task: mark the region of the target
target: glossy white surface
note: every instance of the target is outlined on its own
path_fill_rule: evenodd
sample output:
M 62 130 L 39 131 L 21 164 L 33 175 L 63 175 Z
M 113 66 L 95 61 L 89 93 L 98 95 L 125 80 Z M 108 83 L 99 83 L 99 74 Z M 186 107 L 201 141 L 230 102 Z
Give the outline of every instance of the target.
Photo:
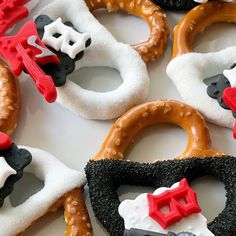
M 86 163 L 99 149 L 114 121 L 90 121 L 74 115 L 56 104 L 47 105 L 43 98 L 39 95 L 30 79 L 21 78 L 22 107 L 17 129 L 14 135 L 15 143 L 41 148 L 51 153 L 56 156 L 68 166 L 82 171 Z M 173 126 L 164 125 L 156 127 L 148 128 L 137 138 L 135 144 L 131 147 L 126 155 L 128 159 L 143 162 L 172 158 L 183 150 L 186 144 L 187 136 L 180 128 Z M 147 26 L 141 19 L 123 14 L 107 14 L 103 12 L 96 13 L 97 17 L 113 34 L 120 41 L 132 43 L 139 41 L 147 37 L 149 32 Z M 149 100 L 160 98 L 165 98 L 180 99 L 175 87 L 167 77 L 165 71 L 166 67 L 171 55 L 171 41 L 170 39 L 168 49 L 163 57 L 155 62 L 148 64 L 151 82 Z M 192 186 L 197 190 L 204 216 L 211 220 L 223 209 L 225 200 L 223 185 L 212 178 L 204 178 L 202 181 L 198 180 Z M 211 51 L 215 51 L 235 44 L 235 39 L 236 33 L 234 25 L 226 24 L 221 24 L 212 27 L 196 41 L 195 50 L 203 52 Z M 78 76 L 78 83 L 87 88 L 104 91 L 104 86 L 107 86 L 105 90 L 113 89 L 121 83 L 119 75 L 110 69 L 95 69 L 83 69 L 70 77 L 75 81 Z M 27 231 L 26 236 L 40 236 L 63 235 L 65 227 L 62 212 L 47 216 L 34 225 Z M 213 148 L 222 150 L 226 153 L 236 156 L 236 151 L 235 140 L 233 140 L 231 130 L 218 127 L 213 125 L 209 125 L 212 140 L 213 144 Z M 153 191 L 152 189 L 144 188 L 129 187 L 129 193 L 127 193 L 128 187 L 120 187 L 119 192 L 122 200 L 128 198 L 133 199 L 142 192 Z M 25 193 L 33 192 L 29 189 L 29 184 L 25 187 L 23 183 L 29 183 L 30 180 L 25 178 L 17 184 L 14 194 L 14 198 L 18 201 L 25 198 Z M 88 195 L 86 192 L 86 202 L 89 209 L 94 230 L 94 236 L 102 236 L 107 235 L 104 230 L 95 219 L 90 204 Z M 167 12 L 167 17 L 172 31 L 173 27 L 181 16 L 181 14 Z M 40 4 L 33 13 L 40 9 L 48 0 L 42 0 Z M 40 184 L 32 180 L 38 187 Z M 210 199 L 211 204 L 208 204 Z

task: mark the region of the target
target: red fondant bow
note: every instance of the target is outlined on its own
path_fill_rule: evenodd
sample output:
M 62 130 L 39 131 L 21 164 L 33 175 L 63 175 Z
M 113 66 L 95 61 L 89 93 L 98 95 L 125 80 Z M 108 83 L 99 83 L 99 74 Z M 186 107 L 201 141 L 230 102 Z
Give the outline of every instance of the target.
M 186 217 L 192 214 L 202 212 L 198 204 L 196 194 L 189 186 L 186 179 L 183 179 L 180 183 L 178 187 L 172 190 L 168 190 L 163 193 L 159 195 L 155 195 L 149 194 L 147 195 L 148 199 L 149 207 L 149 216 L 153 218 L 156 221 L 165 229 L 171 225 L 180 221 L 184 217 Z M 169 208 L 169 211 L 164 213 L 162 209 L 166 206 Z

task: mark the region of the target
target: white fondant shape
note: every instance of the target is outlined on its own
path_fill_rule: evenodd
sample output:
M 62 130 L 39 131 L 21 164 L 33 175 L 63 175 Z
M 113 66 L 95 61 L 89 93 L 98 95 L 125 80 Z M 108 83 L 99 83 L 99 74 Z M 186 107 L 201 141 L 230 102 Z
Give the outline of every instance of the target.
M 53 205 L 58 199 L 68 192 L 78 187 L 83 186 L 86 182 L 85 175 L 75 170 L 71 169 L 67 167 L 50 154 L 42 150 L 34 148 L 29 147 L 19 146 L 19 148 L 24 148 L 28 150 L 32 155 L 32 162 L 26 167 L 25 172 L 29 172 L 33 174 L 38 178 L 44 182 L 44 187 L 37 193 L 33 195 L 24 202 L 16 207 L 11 206 L 9 198 L 6 199 L 2 208 L 0 208 L 0 236 L 14 236 L 23 231 L 27 228 L 36 220 L 42 216 L 48 211 L 49 207 Z
M 0 157 L 0 188 L 2 188 L 4 186 L 5 182 L 9 176 L 14 175 L 17 173 L 13 168 L 9 166 L 4 157 Z
M 222 108 L 219 104 L 217 100 L 212 98 L 208 96 L 207 91 L 207 85 L 202 81 L 205 79 L 215 75 L 223 73 L 224 70 L 230 68 L 236 61 L 236 45 L 217 52 L 207 53 L 189 53 L 179 56 L 175 58 L 168 64 L 167 69 L 167 73 L 170 78 L 173 82 L 177 88 L 184 101 L 197 109 L 211 122 L 224 127 L 232 128 L 234 123 L 234 118 L 231 111 Z
M 149 215 L 149 206 L 147 197 L 147 193 L 140 194 L 135 200 L 126 200 L 121 203 L 119 207 L 119 213 L 124 220 L 125 228 L 129 230 L 129 229 L 133 228 L 150 231 L 160 233 L 167 234 L 168 231 L 176 233 L 185 232 L 190 232 L 198 236 L 213 236 L 212 232 L 207 228 L 207 220 L 203 215 L 199 213 L 190 215 L 189 217 L 184 218 L 178 223 L 172 225 L 166 229 L 164 229 L 153 219 Z M 153 194 L 155 195 L 159 195 L 168 190 L 170 190 L 178 187 L 180 183 L 175 183 L 171 188 L 167 188 L 163 187 L 156 190 Z
M 146 99 L 149 89 L 149 78 L 145 64 L 135 50 L 129 45 L 117 42 L 108 30 L 99 23 L 95 17 L 90 13 L 88 8 L 83 0 L 71 0 L 68 5 L 68 0 L 56 0 L 45 7 L 40 13 L 40 15 L 48 15 L 53 21 L 60 17 L 61 17 L 63 22 L 70 21 L 79 32 L 86 32 L 90 34 L 92 42 L 91 46 L 87 48 L 84 57 L 76 63 L 76 70 L 85 67 L 107 67 L 117 69 L 120 73 L 123 83 L 115 90 L 107 92 L 97 92 L 84 89 L 68 79 L 65 86 L 57 88 L 58 95 L 57 102 L 71 111 L 84 117 L 90 119 L 98 119 L 103 120 L 116 118 L 124 113 L 132 106 L 142 103 Z
M 232 68 L 234 69 L 224 70 L 223 72 L 224 76 L 228 79 L 231 85 L 231 87 L 235 88 L 236 86 L 236 67 Z
M 44 29 L 44 33 L 42 41 L 48 46 L 53 47 L 56 51 L 60 51 L 65 53 L 73 59 L 75 58 L 77 54 L 86 49 L 86 42 L 90 37 L 91 36 L 87 33 L 80 33 L 76 31 L 72 28 L 63 24 L 62 20 L 63 19 L 59 18 L 58 19 L 50 24 L 45 26 Z M 53 36 L 56 32 L 57 33 L 61 34 L 61 36 L 57 38 Z M 71 41 L 75 44 L 71 45 L 70 46 L 70 41 Z

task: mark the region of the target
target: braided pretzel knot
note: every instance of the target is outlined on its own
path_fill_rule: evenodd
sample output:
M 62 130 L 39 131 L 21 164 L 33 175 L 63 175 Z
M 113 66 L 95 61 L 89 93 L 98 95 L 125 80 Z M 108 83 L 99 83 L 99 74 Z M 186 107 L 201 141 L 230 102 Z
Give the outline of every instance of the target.
M 184 152 L 178 156 L 178 158 L 193 157 L 199 157 L 218 156 L 223 154 L 210 149 L 211 143 L 208 129 L 204 120 L 204 119 L 198 111 L 189 106 L 179 102 L 170 100 L 165 101 L 155 101 L 143 104 L 135 107 L 130 110 L 119 119 L 117 121 L 113 126 L 110 131 L 100 150 L 93 160 L 108 159 L 124 159 L 124 154 L 128 147 L 139 132 L 145 128 L 156 124 L 167 123 L 175 124 L 183 128 L 188 133 L 188 143 Z
M 156 59 L 161 56 L 164 52 L 166 48 L 168 42 L 169 32 L 169 28 L 166 19 L 166 15 L 162 11 L 160 7 L 148 0 L 130 0 L 126 1 L 120 0 L 103 0 L 99 1 L 91 0 L 86 0 L 86 3 L 90 10 L 93 11 L 100 8 L 107 8 L 109 12 L 115 11 L 122 10 L 130 14 L 143 18 L 147 23 L 150 29 L 150 35 L 147 41 L 138 43 L 131 46 L 140 54 L 140 55 L 145 62 L 152 61 Z
M 17 79 L 15 78 L 10 70 L 4 61 L 0 60 L 0 131 L 1 131 L 9 135 L 11 135 L 16 127 L 17 120 L 20 106 L 19 101 L 20 103 L 20 100 L 19 95 L 20 97 L 19 85 Z
M 216 2 L 207 2 L 196 7 L 185 15 L 182 19 L 174 29 L 174 37 L 173 48 L 172 59 L 178 56 L 192 51 L 193 41 L 199 33 L 202 33 L 206 28 L 215 23 L 222 22 L 236 22 L 236 13 L 235 15 L 236 7 L 236 3 Z

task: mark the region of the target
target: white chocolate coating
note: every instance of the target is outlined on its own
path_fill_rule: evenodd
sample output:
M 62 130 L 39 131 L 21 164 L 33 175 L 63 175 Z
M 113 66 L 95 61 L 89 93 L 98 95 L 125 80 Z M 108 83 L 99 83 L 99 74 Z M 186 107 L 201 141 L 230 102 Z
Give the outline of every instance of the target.
M 208 96 L 207 91 L 207 85 L 202 81 L 205 79 L 221 73 L 225 70 L 230 68 L 236 61 L 236 45 L 217 52 L 205 53 L 188 53 L 177 57 L 170 61 L 167 67 L 167 73 L 170 78 L 177 88 L 181 96 L 187 104 L 192 106 L 197 109 L 211 122 L 224 127 L 232 128 L 234 123 L 234 118 L 231 111 L 223 108 L 219 105 L 217 100 L 212 98 Z
M 61 17 L 63 22 L 70 21 L 79 32 L 85 32 L 91 35 L 92 44 L 86 49 L 84 57 L 76 63 L 76 70 L 85 67 L 107 67 L 117 69 L 120 73 L 123 83 L 115 90 L 107 92 L 97 92 L 84 89 L 68 79 L 65 85 L 57 88 L 58 95 L 57 102 L 71 111 L 88 119 L 98 119 L 103 120 L 115 118 L 121 115 L 131 107 L 142 102 L 146 99 L 149 89 L 149 78 L 145 64 L 135 50 L 129 45 L 117 42 L 108 30 L 99 23 L 95 17 L 90 13 L 88 8 L 83 0 L 71 0 L 69 5 L 67 0 L 56 0 L 45 7 L 38 15 L 48 15 L 53 21 L 60 17 Z
M 78 187 L 83 186 L 86 182 L 85 175 L 75 170 L 71 169 L 67 167 L 50 154 L 42 150 L 34 148 L 21 146 L 18 148 L 24 148 L 28 150 L 32 155 L 32 162 L 26 167 L 25 172 L 29 172 L 33 174 L 38 178 L 44 182 L 44 187 L 37 193 L 33 195 L 24 202 L 16 207 L 11 206 L 9 198 L 6 199 L 2 208 L 0 208 L 0 236 L 14 236 L 23 231 L 27 228 L 36 220 L 45 214 L 52 205 L 61 197 L 68 192 Z
M 147 193 L 140 194 L 135 200 L 126 200 L 121 203 L 119 207 L 119 213 L 124 220 L 126 229 L 130 229 L 133 228 L 145 230 L 155 232 L 166 234 L 168 233 L 168 231 L 176 233 L 185 232 L 190 232 L 198 236 L 211 236 L 215 235 L 211 233 L 207 227 L 207 221 L 205 217 L 201 214 L 193 214 L 190 216 L 181 220 L 181 221 L 177 223 L 172 225 L 166 229 L 164 229 L 153 219 L 149 215 L 149 208 L 147 196 Z M 167 190 L 171 190 L 178 187 L 180 183 L 175 183 L 171 188 L 167 188 L 163 187 L 156 190 L 153 194 L 155 195 L 159 195 Z

